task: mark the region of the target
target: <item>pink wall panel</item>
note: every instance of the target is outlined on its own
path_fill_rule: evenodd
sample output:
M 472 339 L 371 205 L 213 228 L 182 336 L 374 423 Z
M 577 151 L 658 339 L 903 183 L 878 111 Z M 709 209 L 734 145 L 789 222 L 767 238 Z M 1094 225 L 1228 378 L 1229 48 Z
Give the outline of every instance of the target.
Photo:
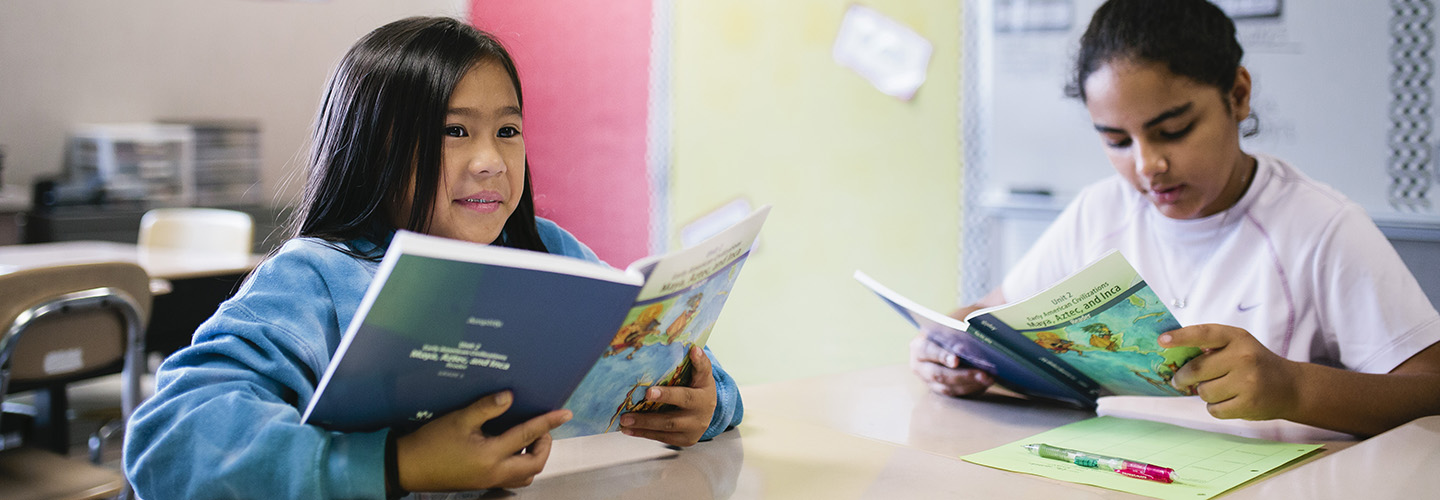
M 578 0 L 473 0 L 471 19 L 474 25 L 495 35 L 510 49 L 520 71 L 525 103 L 525 137 L 539 215 L 554 220 L 596 251 L 601 258 L 618 268 L 648 254 L 650 192 L 647 179 L 646 151 L 651 11 L 651 0 L 582 1 Z

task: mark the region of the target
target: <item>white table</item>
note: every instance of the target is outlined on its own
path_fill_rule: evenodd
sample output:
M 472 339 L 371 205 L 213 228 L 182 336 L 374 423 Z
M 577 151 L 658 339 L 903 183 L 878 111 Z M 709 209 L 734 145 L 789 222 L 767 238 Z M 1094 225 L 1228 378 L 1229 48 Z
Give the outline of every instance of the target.
M 177 250 L 145 249 L 133 244 L 99 241 L 67 241 L 61 242 L 0 246 L 0 274 L 33 267 L 83 263 L 120 261 L 137 263 L 143 267 L 152 278 L 169 279 L 179 279 L 244 273 L 253 268 L 264 256 L 245 254 L 201 252 Z
M 779 415 L 842 432 L 933 453 L 963 464 L 950 471 L 945 480 L 975 486 L 961 497 L 1066 498 L 1146 498 L 1126 493 L 985 467 L 958 460 L 959 456 L 1000 446 L 1095 414 L 993 394 L 969 400 L 933 395 L 902 365 L 741 388 L 748 415 Z M 1422 418 L 1362 442 L 1349 435 L 1283 421 L 1253 422 L 1215 419 L 1204 412 L 1204 403 L 1194 398 L 1104 398 L 1099 413 L 1121 417 L 1153 419 L 1201 429 L 1272 440 L 1324 444 L 1321 450 L 1226 494 L 1224 498 L 1309 498 L 1351 500 L 1358 498 L 1433 498 L 1433 475 L 1440 470 L 1440 416 Z M 1067 491 L 1057 496 L 1051 492 L 1058 487 Z

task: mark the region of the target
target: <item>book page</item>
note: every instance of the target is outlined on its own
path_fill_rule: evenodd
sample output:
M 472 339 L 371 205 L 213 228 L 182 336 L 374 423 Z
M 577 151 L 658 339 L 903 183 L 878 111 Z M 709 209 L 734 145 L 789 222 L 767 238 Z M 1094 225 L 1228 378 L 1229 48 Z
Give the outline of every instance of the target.
M 1054 286 L 1024 300 L 976 312 L 969 318 L 1004 336 L 1019 335 L 1101 384 L 1109 394 L 1167 396 L 1188 395 L 1168 384 L 1177 369 L 1201 352 L 1195 348 L 1162 348 L 1156 341 L 1161 334 L 1182 326 L 1119 252 L 1112 252 Z
M 690 372 L 687 354 L 691 345 L 704 347 L 770 209 L 766 205 L 730 228 L 688 249 L 654 259 L 641 261 L 631 267 L 647 274 L 648 278 L 611 342 L 564 406 L 576 415 L 570 422 L 552 432 L 555 438 L 580 436 L 618 430 L 619 416 L 626 412 L 655 410 L 658 406 L 644 401 L 646 390 L 653 385 L 688 385 Z
M 751 249 L 769 213 L 770 205 L 759 208 L 749 216 L 723 231 L 691 247 L 664 255 L 640 260 L 628 267 L 646 276 L 646 281 L 637 299 L 637 303 L 649 301 L 672 295 L 680 291 L 694 287 L 720 273 L 745 256 Z
M 1279 468 L 1320 448 L 1319 444 L 1295 444 L 1248 438 L 1187 428 L 1158 422 L 1107 417 L 1097 417 L 1056 428 L 1019 441 L 989 450 L 960 457 L 966 461 L 1000 469 L 1031 474 L 1169 500 L 1199 500 L 1213 497 Z M 1108 470 L 1089 468 L 1032 454 L 1023 447 L 1028 444 L 1043 444 L 1126 459 L 1174 469 L 1179 480 L 1170 484 L 1128 477 Z

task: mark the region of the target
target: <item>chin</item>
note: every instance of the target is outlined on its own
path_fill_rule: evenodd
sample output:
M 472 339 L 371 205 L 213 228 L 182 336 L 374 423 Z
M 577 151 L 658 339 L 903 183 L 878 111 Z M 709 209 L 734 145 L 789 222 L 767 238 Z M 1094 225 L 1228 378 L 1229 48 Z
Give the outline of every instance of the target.
M 1196 212 L 1192 210 L 1188 210 L 1174 205 L 1153 204 L 1157 211 L 1167 218 L 1178 220 L 1186 220 L 1198 218 Z

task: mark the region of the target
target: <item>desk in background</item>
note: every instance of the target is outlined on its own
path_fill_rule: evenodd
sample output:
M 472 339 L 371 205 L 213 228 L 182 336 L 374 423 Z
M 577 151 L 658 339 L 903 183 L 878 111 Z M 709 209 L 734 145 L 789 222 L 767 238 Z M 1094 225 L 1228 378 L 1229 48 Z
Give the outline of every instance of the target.
M 243 278 L 262 258 L 257 255 L 230 255 L 170 250 L 143 249 L 133 244 L 104 241 L 66 241 L 61 242 L 0 246 L 0 273 L 13 272 L 24 268 L 78 263 L 112 261 L 135 262 L 144 267 L 151 277 L 167 281 L 170 292 L 155 296 L 146 336 L 146 350 L 167 355 L 188 344 L 196 327 L 213 313 L 218 305 L 230 296 Z

